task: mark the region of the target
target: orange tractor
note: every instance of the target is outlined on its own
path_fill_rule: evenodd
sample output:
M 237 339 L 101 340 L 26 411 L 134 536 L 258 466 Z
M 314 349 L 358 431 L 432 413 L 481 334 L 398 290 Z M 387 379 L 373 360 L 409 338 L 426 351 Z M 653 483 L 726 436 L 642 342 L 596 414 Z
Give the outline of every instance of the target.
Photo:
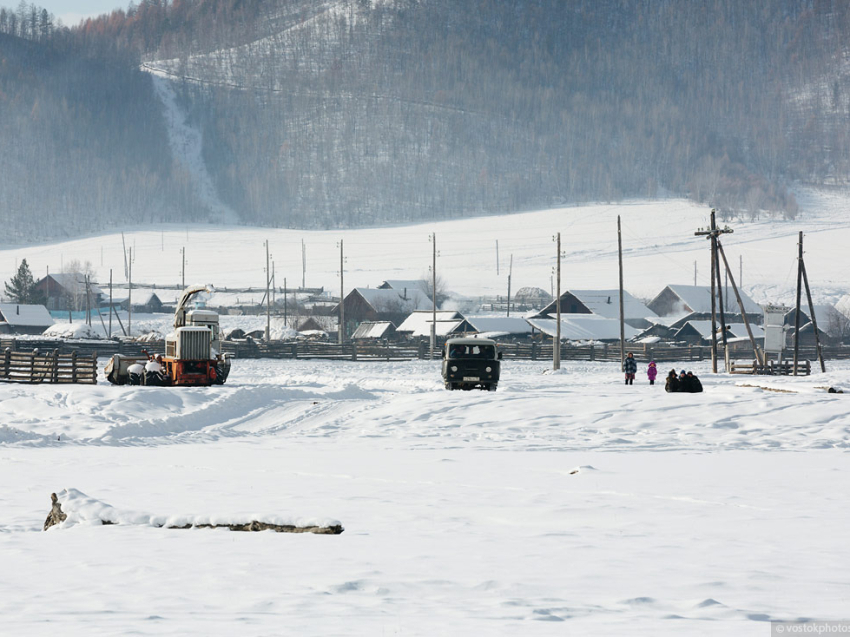
M 230 359 L 220 352 L 221 342 L 218 315 L 212 311 L 201 309 L 187 310 L 190 299 L 200 292 L 212 292 L 207 286 L 194 286 L 186 289 L 182 294 L 175 313 L 174 322 L 174 331 L 165 338 L 166 353 L 139 357 L 116 354 L 108 362 L 105 369 L 108 380 L 115 384 L 126 384 L 168 386 L 207 386 L 224 383 L 230 371 Z

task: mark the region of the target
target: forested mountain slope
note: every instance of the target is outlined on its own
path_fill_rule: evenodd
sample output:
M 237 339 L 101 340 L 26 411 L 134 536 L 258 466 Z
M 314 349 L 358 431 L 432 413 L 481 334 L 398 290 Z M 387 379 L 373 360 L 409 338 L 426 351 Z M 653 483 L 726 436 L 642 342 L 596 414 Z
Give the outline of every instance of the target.
M 189 123 L 202 134 L 204 162 L 222 201 L 246 223 L 308 227 L 355 226 L 516 210 L 579 201 L 616 201 L 624 198 L 684 195 L 720 208 L 723 214 L 794 216 L 798 207 L 788 187 L 792 182 L 841 183 L 850 172 L 850 91 L 845 33 L 850 32 L 850 5 L 841 2 L 784 0 L 774 2 L 621 0 L 319 0 L 145 0 L 140 4 L 79 26 L 67 34 L 86 55 L 99 61 L 132 58 L 146 71 L 171 79 Z M 178 216 L 204 216 L 189 183 L 167 160 L 151 158 L 163 182 Z M 148 127 L 145 142 L 167 152 L 165 136 L 153 122 L 162 112 L 151 94 L 133 105 L 146 113 L 126 125 Z M 23 159 L 20 168 L 30 174 L 33 160 Z M 136 69 L 123 69 L 141 87 Z

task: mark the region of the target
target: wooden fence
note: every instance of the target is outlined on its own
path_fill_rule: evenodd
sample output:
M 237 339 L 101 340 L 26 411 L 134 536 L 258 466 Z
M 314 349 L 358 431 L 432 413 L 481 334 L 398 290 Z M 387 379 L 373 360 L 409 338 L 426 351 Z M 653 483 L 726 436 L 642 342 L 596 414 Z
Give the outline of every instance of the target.
M 98 367 L 96 354 L 88 355 L 78 355 L 75 351 L 68 354 L 60 354 L 58 350 L 42 353 L 38 350 L 24 352 L 16 351 L 6 348 L 0 358 L 0 382 L 29 383 L 73 383 L 96 384 Z
M 80 356 L 89 356 L 96 354 L 101 357 L 109 357 L 117 353 L 133 356 L 142 356 L 142 350 L 149 350 L 154 353 L 164 351 L 164 341 L 146 342 L 124 341 L 106 339 L 102 340 L 47 339 L 28 339 L 0 338 L 0 351 L 7 349 L 14 351 L 24 352 L 36 350 L 47 351 L 58 350 L 60 354 L 68 354 L 75 352 Z
M 428 360 L 430 353 L 429 342 L 425 340 L 391 343 L 357 341 L 341 344 L 318 341 L 272 341 L 246 340 L 221 342 L 223 352 L 236 358 L 311 359 L 381 361 Z M 117 353 L 132 356 L 141 356 L 144 350 L 153 353 L 164 352 L 163 341 L 138 342 L 109 340 L 68 340 L 0 339 L 0 352 L 7 348 L 13 351 L 50 351 L 57 349 L 61 355 L 75 353 L 82 357 L 94 355 L 108 357 Z M 627 344 L 626 348 L 639 362 L 676 363 L 711 360 L 710 346 L 676 346 L 661 344 Z M 619 343 L 575 346 L 563 342 L 561 349 L 561 361 L 597 361 L 620 362 Z M 498 348 L 505 360 L 551 360 L 553 356 L 553 342 L 548 340 L 543 342 L 499 343 Z M 823 347 L 824 358 L 828 360 L 850 360 L 850 347 Z M 814 348 L 800 348 L 800 360 L 817 360 Z M 734 352 L 730 357 L 749 360 L 752 352 Z M 445 340 L 439 338 L 434 357 L 439 358 Z M 724 359 L 721 346 L 718 357 Z

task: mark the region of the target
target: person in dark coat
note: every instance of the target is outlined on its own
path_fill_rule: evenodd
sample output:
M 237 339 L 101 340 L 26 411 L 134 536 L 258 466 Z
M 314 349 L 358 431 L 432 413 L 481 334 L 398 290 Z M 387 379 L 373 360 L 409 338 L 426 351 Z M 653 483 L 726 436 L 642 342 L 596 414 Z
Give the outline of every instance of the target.
M 689 384 L 689 391 L 693 393 L 699 393 L 703 391 L 702 385 L 699 379 L 690 371 L 687 372 L 687 377 Z
M 624 366 L 625 376 L 625 385 L 632 385 L 637 371 L 637 363 L 633 356 L 632 352 L 629 352 L 625 360 Z
M 679 382 L 679 392 L 691 393 L 691 383 L 683 369 L 680 373 L 678 380 Z
M 675 369 L 672 369 L 669 373 L 666 379 L 665 386 L 665 392 L 679 392 L 679 381 L 677 377 Z

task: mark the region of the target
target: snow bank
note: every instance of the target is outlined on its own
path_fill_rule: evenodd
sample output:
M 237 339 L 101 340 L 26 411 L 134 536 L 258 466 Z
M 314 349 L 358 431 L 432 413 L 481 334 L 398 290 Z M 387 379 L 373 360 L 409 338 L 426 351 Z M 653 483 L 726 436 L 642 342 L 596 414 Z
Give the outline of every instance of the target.
M 95 328 L 84 323 L 58 323 L 49 327 L 43 332 L 42 337 L 77 339 L 100 339 L 104 337 L 101 328 Z

